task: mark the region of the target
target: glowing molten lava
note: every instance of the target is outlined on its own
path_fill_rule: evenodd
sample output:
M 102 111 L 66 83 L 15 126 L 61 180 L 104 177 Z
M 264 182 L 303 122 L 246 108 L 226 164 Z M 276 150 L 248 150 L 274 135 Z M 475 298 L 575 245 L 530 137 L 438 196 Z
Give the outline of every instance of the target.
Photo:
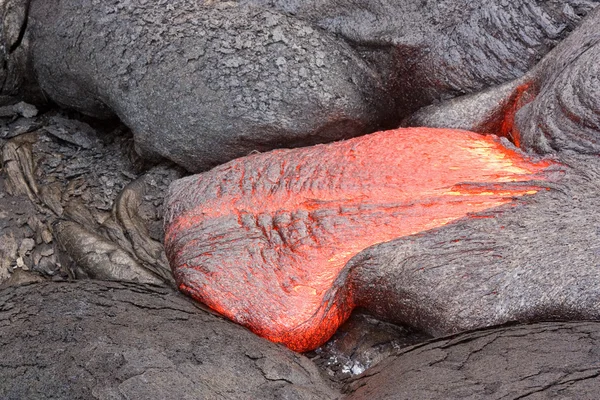
M 176 280 L 184 292 L 260 335 L 297 351 L 314 349 L 326 341 L 349 315 L 354 305 L 351 286 L 339 274 L 349 259 L 368 246 L 441 226 L 464 216 L 510 202 L 513 197 L 537 192 L 534 186 L 505 184 L 544 178 L 539 175 L 549 162 L 533 163 L 518 153 L 502 146 L 495 137 L 456 130 L 411 128 L 377 133 L 338 143 L 254 155 L 232 161 L 207 172 L 177 181 L 172 188 L 167 212 L 166 249 Z
M 506 110 L 498 135 L 510 139 L 517 147 L 521 147 L 521 137 L 520 133 L 515 125 L 515 116 L 519 109 L 532 101 L 535 97 L 535 87 L 532 83 L 528 82 L 517 87 L 513 95 L 513 99 Z

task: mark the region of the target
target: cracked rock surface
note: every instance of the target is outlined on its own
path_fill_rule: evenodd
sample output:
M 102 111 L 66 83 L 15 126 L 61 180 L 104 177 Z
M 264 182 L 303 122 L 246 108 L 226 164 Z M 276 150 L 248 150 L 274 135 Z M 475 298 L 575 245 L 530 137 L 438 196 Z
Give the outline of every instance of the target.
M 440 339 L 404 350 L 380 364 L 346 386 L 347 398 L 352 400 L 375 399 L 415 400 L 456 399 L 596 399 L 600 382 L 599 348 L 600 324 L 591 322 L 570 323 L 550 322 L 530 325 L 504 327 L 473 332 Z
M 551 322 L 518 326 L 509 326 L 454 335 L 395 351 L 391 356 L 341 388 L 324 377 L 310 359 L 257 337 L 241 327 L 201 310 L 188 299 L 168 288 L 130 283 L 81 281 L 69 283 L 45 283 L 11 287 L 0 291 L 0 399 L 194 399 L 203 398 L 258 399 L 481 399 L 511 399 L 594 398 L 600 385 L 598 359 L 600 324 L 592 322 Z
M 72 283 L 46 283 L 7 288 L 0 293 L 0 399 L 205 399 L 222 398 L 243 399 L 336 399 L 338 394 L 309 359 L 257 337 L 245 329 L 199 309 L 190 300 L 168 288 L 130 283 L 80 281 Z

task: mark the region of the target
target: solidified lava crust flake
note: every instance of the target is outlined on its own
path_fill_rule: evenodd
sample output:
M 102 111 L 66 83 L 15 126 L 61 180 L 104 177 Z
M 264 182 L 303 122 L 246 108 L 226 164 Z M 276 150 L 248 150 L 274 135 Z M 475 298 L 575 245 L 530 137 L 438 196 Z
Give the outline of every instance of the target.
M 237 159 L 207 172 L 176 181 L 171 187 L 166 215 L 166 252 L 180 289 L 194 298 L 267 339 L 281 343 L 296 351 L 308 351 L 324 343 L 346 319 L 355 306 L 352 283 L 342 271 L 348 260 L 368 246 L 442 226 L 465 216 L 508 203 L 516 197 L 535 193 L 540 189 L 533 184 L 509 184 L 544 179 L 543 171 L 552 164 L 547 161 L 533 162 L 518 152 L 504 147 L 497 138 L 459 130 L 424 128 L 409 128 L 381 132 L 341 142 L 298 149 L 278 150 Z

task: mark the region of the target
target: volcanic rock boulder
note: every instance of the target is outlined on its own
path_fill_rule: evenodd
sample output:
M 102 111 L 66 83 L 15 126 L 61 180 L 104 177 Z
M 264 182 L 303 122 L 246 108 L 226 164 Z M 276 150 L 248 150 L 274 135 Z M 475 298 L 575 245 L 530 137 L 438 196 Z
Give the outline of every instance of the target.
M 400 117 L 405 117 L 419 108 L 437 101 L 469 93 L 476 93 L 483 89 L 519 78 L 527 72 L 550 50 L 569 34 L 578 24 L 581 18 L 600 3 L 596 0 L 539 1 L 521 0 L 510 1 L 486 0 L 474 2 L 466 0 L 428 0 L 417 2 L 410 0 L 368 0 L 357 2 L 334 0 L 243 0 L 247 3 L 258 4 L 291 14 L 298 18 L 312 23 L 345 39 L 359 53 L 368 60 L 393 88 L 389 95 L 395 99 Z
M 600 202 L 600 162 L 597 156 L 562 154 L 558 160 L 567 167 L 559 174 L 560 179 L 535 195 L 520 198 L 517 206 L 492 209 L 472 218 L 464 219 L 439 229 L 373 246 L 356 255 L 345 267 L 356 293 L 356 302 L 377 315 L 414 326 L 437 336 L 512 321 L 526 321 L 550 319 L 600 319 L 600 272 L 597 267 L 600 262 L 600 216 L 597 212 Z
M 333 36 L 306 23 L 277 12 L 231 2 L 173 1 L 167 5 L 141 1 L 112 3 L 87 1 L 32 0 L 30 6 L 28 32 L 32 70 L 43 91 L 59 104 L 100 118 L 115 113 L 133 132 L 138 150 L 147 157 L 164 156 L 192 171 L 202 170 L 256 150 L 261 151 L 279 147 L 305 145 L 368 133 L 384 125 L 393 108 L 383 82 L 376 72 L 347 45 Z
M 370 370 L 346 387 L 348 399 L 356 400 L 373 399 L 447 400 L 460 399 L 521 399 L 549 399 L 554 398 L 587 399 L 595 398 L 600 388 L 600 369 L 597 362 L 600 333 L 600 324 L 589 322 L 576 323 L 545 323 L 530 325 L 505 327 L 468 333 L 442 339 L 407 349 Z
M 600 9 L 596 9 L 588 15 L 581 25 L 566 39 L 553 50 L 534 68 L 521 78 L 496 87 L 489 88 L 485 91 L 423 108 L 404 122 L 405 126 L 427 126 L 466 129 L 478 132 L 500 132 L 525 149 L 543 153 L 552 153 L 564 150 L 571 150 L 579 153 L 600 154 L 600 83 L 598 79 L 600 62 L 600 34 L 597 27 L 600 22 Z
M 526 94 L 531 100 L 516 112 L 513 128 L 516 135 L 521 136 L 524 147 L 542 153 L 550 153 L 562 150 L 572 150 L 579 153 L 600 154 L 600 33 L 597 28 L 600 23 L 600 9 L 596 9 L 586 19 L 579 28 L 547 56 L 542 61 L 532 72 L 531 83 Z
M 403 239 L 369 249 L 353 260 L 348 267 L 356 273 L 353 282 L 378 283 L 378 292 L 384 298 L 394 297 L 399 301 L 376 304 L 369 300 L 375 293 L 364 292 L 363 301 L 372 305 L 371 311 L 419 326 L 433 333 L 442 333 L 512 320 L 527 320 L 543 318 L 598 318 L 598 274 L 595 267 L 600 260 L 598 201 L 600 115 L 598 69 L 600 50 L 597 27 L 600 22 L 600 10 L 595 9 L 572 34 L 549 54 L 530 72 L 520 79 L 480 93 L 424 108 L 410 118 L 408 124 L 502 132 L 526 149 L 544 153 L 556 153 L 559 160 L 568 167 L 558 186 L 525 200 L 529 206 L 490 214 L 490 218 L 461 223 L 421 237 Z M 423 292 L 425 286 L 436 288 L 435 292 Z
M 364 290 L 372 286 L 370 281 L 354 285 L 344 267 L 351 258 L 369 246 L 444 225 L 472 213 L 509 203 L 516 196 L 536 193 L 539 187 L 526 181 L 543 178 L 542 172 L 550 162 L 533 163 L 515 151 L 505 148 L 497 138 L 461 131 L 426 129 L 403 129 L 379 133 L 338 143 L 293 150 L 280 150 L 238 159 L 205 173 L 176 181 L 171 185 L 165 218 L 165 250 L 180 289 L 261 335 L 298 351 L 310 350 L 324 343 L 347 317 Z M 389 301 L 374 292 L 369 301 L 361 300 L 366 306 Z M 399 293 L 388 292 L 388 296 L 398 297 Z
M 181 295 L 168 288 L 128 283 L 82 281 L 71 283 L 50 283 L 8 288 L 0 291 L 0 399 L 191 399 L 226 398 L 243 399 L 336 399 L 338 395 L 321 376 L 313 363 L 306 358 L 258 337 L 238 326 L 201 310 Z
M 3 95 L 40 102 L 46 99 L 97 117 L 117 116 L 133 131 L 138 151 L 147 158 L 166 157 L 195 172 L 252 152 L 326 142 L 397 126 L 399 120 L 424 105 L 514 79 L 526 72 L 577 24 L 581 17 L 599 3 L 595 0 L 578 0 L 542 2 L 520 0 L 511 2 L 451 0 L 422 2 L 375 0 L 353 3 L 328 0 L 219 2 L 178 0 L 165 5 L 137 0 L 113 2 L 38 0 L 10 0 L 2 3 Z

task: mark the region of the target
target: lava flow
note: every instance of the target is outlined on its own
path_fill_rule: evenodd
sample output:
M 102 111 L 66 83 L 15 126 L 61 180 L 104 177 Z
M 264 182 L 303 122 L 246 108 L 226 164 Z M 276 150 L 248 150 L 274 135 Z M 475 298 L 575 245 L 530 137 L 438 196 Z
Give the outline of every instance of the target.
M 462 217 L 510 202 L 516 196 L 535 193 L 539 188 L 532 184 L 508 184 L 545 178 L 542 172 L 551 163 L 531 161 L 520 154 L 501 145 L 497 138 L 458 130 L 422 128 L 407 128 L 377 133 L 341 142 L 298 149 L 282 150 L 240 158 L 205 173 L 178 180 L 171 188 L 166 220 L 166 251 L 180 289 L 224 315 L 264 337 L 298 351 L 314 349 L 325 342 L 348 316 L 355 305 L 351 286 L 340 273 L 349 259 L 368 246 L 441 226 Z

